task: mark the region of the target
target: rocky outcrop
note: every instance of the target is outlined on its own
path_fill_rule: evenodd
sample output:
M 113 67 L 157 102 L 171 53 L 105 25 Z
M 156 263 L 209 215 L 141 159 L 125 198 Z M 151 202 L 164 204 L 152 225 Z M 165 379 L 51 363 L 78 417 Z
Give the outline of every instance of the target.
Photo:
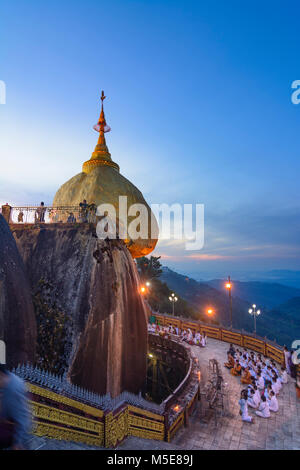
M 109 392 L 114 396 L 126 390 L 136 393 L 142 388 L 146 375 L 147 331 L 147 309 L 143 299 L 139 293 L 139 283 L 135 263 L 122 240 L 109 241 L 99 240 L 96 236 L 94 227 L 87 224 L 75 225 L 53 225 L 27 228 L 16 226 L 12 228 L 18 247 L 27 269 L 32 288 L 43 278 L 54 284 L 57 292 L 59 303 L 72 319 L 73 327 L 71 332 L 73 345 L 69 360 L 69 376 L 72 382 L 101 394 Z
M 0 339 L 5 341 L 6 347 L 6 358 L 8 366 L 13 367 L 21 363 L 34 361 L 36 340 L 36 326 L 35 317 L 31 294 L 30 286 L 25 273 L 24 265 L 9 227 L 1 213 L 0 215 Z

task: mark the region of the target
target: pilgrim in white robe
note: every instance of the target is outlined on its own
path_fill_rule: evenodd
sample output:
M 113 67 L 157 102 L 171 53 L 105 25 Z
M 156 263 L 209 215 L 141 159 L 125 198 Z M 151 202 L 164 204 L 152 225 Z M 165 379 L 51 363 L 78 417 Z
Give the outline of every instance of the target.
M 281 375 L 281 381 L 283 384 L 287 384 L 288 382 L 288 375 L 286 370 L 284 370 Z
M 290 375 L 291 373 L 290 365 L 289 360 L 291 356 L 291 353 L 288 351 L 284 351 L 285 362 L 285 366 L 288 374 Z
M 261 400 L 260 394 L 258 390 L 255 390 L 254 394 L 248 398 L 248 404 L 253 408 L 258 408 L 259 405 Z
M 277 400 L 276 396 L 272 396 L 270 399 L 269 401 L 268 399 L 269 409 L 270 411 L 277 412 L 279 408 L 278 404 L 278 400 Z
M 252 418 L 248 413 L 248 408 L 247 401 L 243 398 L 239 400 L 239 403 L 242 415 L 242 420 L 248 422 L 252 422 Z
M 256 411 L 256 415 L 265 418 L 269 418 L 270 416 L 270 412 L 269 405 L 267 401 L 265 402 L 261 401 L 258 411 Z
M 259 390 L 263 390 L 265 387 L 265 382 L 263 377 L 261 376 L 256 380 L 256 384 Z

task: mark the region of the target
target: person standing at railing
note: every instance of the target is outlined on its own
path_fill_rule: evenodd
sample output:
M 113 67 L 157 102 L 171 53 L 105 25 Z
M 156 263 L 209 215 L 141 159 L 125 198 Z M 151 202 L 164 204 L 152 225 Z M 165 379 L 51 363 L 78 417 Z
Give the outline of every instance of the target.
M 68 223 L 75 223 L 76 221 L 76 219 L 73 213 L 74 212 L 70 212 L 67 220 Z
M 40 222 L 43 223 L 45 222 L 45 213 L 47 208 L 44 206 L 44 202 L 41 202 L 39 207 L 37 208 L 35 216 L 36 222 Z
M 291 375 L 291 354 L 287 347 L 285 345 L 284 347 L 284 354 L 285 366 L 288 374 Z
M 88 205 L 88 222 L 93 223 L 97 222 L 96 221 L 96 215 L 97 207 L 95 203 L 92 203 Z
M 87 217 L 88 205 L 86 200 L 84 199 L 83 201 L 79 203 L 80 211 L 80 218 L 82 223 L 88 222 L 87 221 Z
M 286 369 L 283 367 L 281 367 L 281 379 L 280 377 L 282 384 L 287 384 L 288 382 L 288 375 Z
M 25 449 L 25 443 L 28 437 L 28 433 L 30 428 L 30 416 L 26 394 L 27 392 L 23 380 L 8 371 L 5 365 L 0 364 L 0 449 L 11 448 L 14 450 L 20 450 Z
M 23 223 L 24 214 L 22 210 L 18 213 L 18 223 Z

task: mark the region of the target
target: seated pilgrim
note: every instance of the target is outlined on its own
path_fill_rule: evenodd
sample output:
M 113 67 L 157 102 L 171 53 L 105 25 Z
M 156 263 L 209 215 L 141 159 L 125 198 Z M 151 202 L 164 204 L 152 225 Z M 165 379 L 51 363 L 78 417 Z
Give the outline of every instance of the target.
M 240 409 L 240 413 L 242 417 L 242 420 L 247 422 L 251 422 L 253 421 L 252 417 L 248 414 L 248 409 L 247 394 L 247 390 L 242 390 L 241 393 L 241 397 L 239 401 Z
M 264 418 L 268 418 L 270 417 L 270 413 L 269 404 L 267 401 L 266 397 L 263 395 L 261 398 L 261 403 L 260 403 L 258 411 L 256 411 L 256 415 Z
M 260 404 L 261 398 L 259 391 L 256 385 L 253 385 L 253 389 L 252 387 L 250 391 L 250 395 L 248 398 L 248 405 L 252 407 L 253 408 L 258 408 L 259 404 Z
M 265 383 L 264 379 L 261 374 L 261 372 L 258 372 L 257 375 L 256 384 L 259 390 L 263 390 L 265 387 Z
M 201 346 L 204 347 L 206 346 L 207 342 L 207 337 L 205 332 L 204 332 L 201 338 Z
M 235 364 L 234 363 L 234 359 L 232 355 L 229 352 L 227 353 L 228 361 L 224 363 L 224 366 L 229 369 L 232 369 L 233 368 Z
M 240 375 L 241 374 L 241 370 L 242 368 L 238 360 L 237 361 L 236 360 L 233 368 L 231 368 L 230 373 L 234 376 Z
M 244 384 L 251 384 L 252 382 L 252 380 L 250 372 L 248 367 L 244 368 L 241 379 L 241 383 Z
M 279 408 L 278 403 L 278 401 L 274 392 L 272 390 L 270 393 L 270 398 L 266 401 L 268 402 L 270 411 L 275 412 L 277 412 Z
M 281 367 L 281 381 L 283 384 L 287 384 L 288 382 L 288 375 L 286 370 L 285 367 Z

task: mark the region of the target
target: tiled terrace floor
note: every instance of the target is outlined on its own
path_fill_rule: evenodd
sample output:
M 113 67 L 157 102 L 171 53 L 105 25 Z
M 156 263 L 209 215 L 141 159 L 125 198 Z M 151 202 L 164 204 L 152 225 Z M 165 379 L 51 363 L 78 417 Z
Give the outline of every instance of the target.
M 255 416 L 253 424 L 242 422 L 239 412 L 238 402 L 242 386 L 238 377 L 233 377 L 223 364 L 226 359 L 227 343 L 215 340 L 209 338 L 207 347 L 203 349 L 196 346 L 192 347 L 194 354 L 198 357 L 201 369 L 202 379 L 202 385 L 206 382 L 208 375 L 208 361 L 212 358 L 217 359 L 222 367 L 224 381 L 227 383 L 229 400 L 228 398 L 225 415 L 218 417 L 216 427 L 214 416 L 208 414 L 205 406 L 201 409 L 200 403 L 190 419 L 189 427 L 181 429 L 170 443 L 147 440 L 131 437 L 123 442 L 117 449 L 179 449 L 183 450 L 202 449 L 210 449 L 214 450 L 223 449 L 233 450 L 238 449 L 300 449 L 300 400 L 296 400 L 295 383 L 291 378 L 288 384 L 283 386 L 278 399 L 279 405 L 279 411 L 271 414 L 270 418 L 266 419 Z M 255 415 L 254 411 L 249 406 L 249 414 Z

